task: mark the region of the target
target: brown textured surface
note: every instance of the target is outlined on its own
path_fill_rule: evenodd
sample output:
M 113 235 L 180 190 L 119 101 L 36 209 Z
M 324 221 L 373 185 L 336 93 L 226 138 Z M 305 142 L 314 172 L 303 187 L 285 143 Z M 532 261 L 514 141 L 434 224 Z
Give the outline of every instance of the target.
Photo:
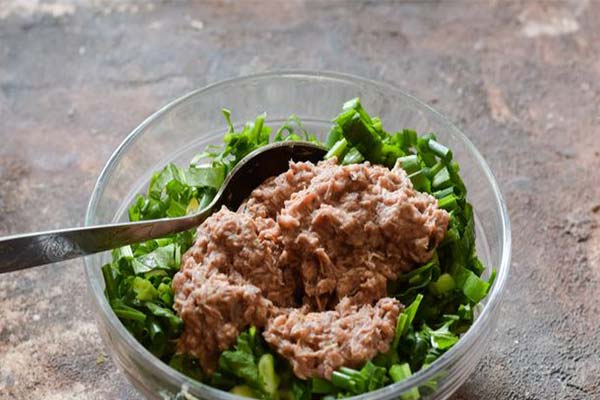
M 566 2 L 481 2 L 345 3 L 317 2 L 223 3 L 161 2 L 152 4 L 98 0 L 83 2 L 72 0 L 53 1 L 3 0 L 0 9 L 0 235 L 80 224 L 93 183 L 107 157 L 130 130 L 146 116 L 176 96 L 222 78 L 285 67 L 318 68 L 350 72 L 396 84 L 439 109 L 466 131 L 491 165 L 507 199 L 513 223 L 514 259 L 500 323 L 489 352 L 454 399 L 600 399 L 600 153 L 600 3 L 591 0 Z M 105 355 L 90 314 L 80 262 L 71 262 L 0 276 L 0 399 L 106 399 L 139 397 Z

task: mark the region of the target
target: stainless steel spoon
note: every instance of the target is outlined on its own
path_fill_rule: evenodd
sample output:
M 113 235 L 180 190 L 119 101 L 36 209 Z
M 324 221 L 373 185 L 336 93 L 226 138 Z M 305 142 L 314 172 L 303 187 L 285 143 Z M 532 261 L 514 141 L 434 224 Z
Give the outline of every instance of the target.
M 223 205 L 235 210 L 252 191 L 267 178 L 286 171 L 290 160 L 318 162 L 327 153 L 324 148 L 313 143 L 288 141 L 275 143 L 262 147 L 251 153 L 238 163 L 225 180 L 212 202 L 205 208 L 192 215 L 176 218 L 74 228 L 12 236 L 0 239 L 0 273 L 13 271 L 87 255 L 187 230 L 199 225 L 209 216 Z

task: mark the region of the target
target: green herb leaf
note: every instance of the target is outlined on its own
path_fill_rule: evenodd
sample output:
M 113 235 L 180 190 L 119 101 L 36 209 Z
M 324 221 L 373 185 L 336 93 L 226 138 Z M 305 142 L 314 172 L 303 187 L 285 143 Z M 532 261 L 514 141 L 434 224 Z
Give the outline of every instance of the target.
M 250 386 L 258 389 L 260 387 L 258 379 L 258 368 L 252 355 L 242 351 L 224 351 L 219 358 L 219 368 L 239 378 L 240 378 Z
M 392 349 L 397 350 L 400 339 L 407 333 L 408 327 L 412 324 L 418 310 L 420 304 L 424 295 L 418 294 L 413 302 L 399 315 L 396 326 L 394 338 L 392 344 Z
M 176 244 L 169 244 L 163 247 L 159 247 L 149 253 L 133 258 L 132 265 L 133 269 L 136 274 L 142 274 L 157 269 L 168 269 L 177 268 L 180 266 L 176 261 Z
M 427 329 L 427 332 L 430 338 L 432 347 L 435 349 L 445 350 L 453 345 L 457 342 L 459 338 L 449 330 L 450 325 L 455 321 L 451 320 L 442 325 L 441 327 L 436 330 Z
M 211 166 L 191 167 L 185 171 L 185 176 L 186 182 L 189 186 L 202 187 L 209 187 L 218 190 L 224 181 L 226 172 L 226 167 L 221 163 L 215 163 Z
M 157 298 L 159 293 L 149 280 L 136 276 L 133 281 L 132 286 L 138 300 L 143 301 L 149 301 L 153 300 Z

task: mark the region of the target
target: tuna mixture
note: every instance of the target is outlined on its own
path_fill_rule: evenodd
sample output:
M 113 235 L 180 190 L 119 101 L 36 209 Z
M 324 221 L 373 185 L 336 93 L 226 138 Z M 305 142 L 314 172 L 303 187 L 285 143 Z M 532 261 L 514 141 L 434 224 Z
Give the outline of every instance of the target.
M 358 367 L 390 347 L 397 319 L 403 308 L 399 301 L 387 296 L 386 285 L 414 267 L 427 262 L 446 233 L 449 216 L 445 210 L 439 209 L 434 197 L 414 190 L 410 180 L 400 167 L 390 169 L 368 163 L 340 166 L 334 159 L 313 164 L 309 162 L 291 162 L 287 172 L 267 180 L 253 192 L 244 204 L 235 212 L 224 207 L 209 218 L 198 228 L 196 242 L 183 257 L 181 269 L 174 277 L 175 309 L 184 321 L 184 331 L 178 343 L 178 352 L 190 354 L 198 358 L 204 371 L 210 375 L 216 370 L 220 353 L 233 345 L 240 333 L 251 325 L 260 328 L 268 345 L 291 363 L 295 374 L 301 378 L 317 377 L 328 378 L 341 366 Z

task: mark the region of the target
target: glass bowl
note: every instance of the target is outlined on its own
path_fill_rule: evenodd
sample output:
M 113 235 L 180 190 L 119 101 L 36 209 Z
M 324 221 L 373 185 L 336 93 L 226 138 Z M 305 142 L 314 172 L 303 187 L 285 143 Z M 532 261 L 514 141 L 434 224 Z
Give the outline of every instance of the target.
M 267 122 L 273 126 L 281 124 L 290 114 L 296 114 L 310 131 L 324 136 L 345 101 L 358 96 L 370 114 L 380 116 L 387 129 L 411 128 L 420 133 L 434 131 L 441 142 L 452 149 L 469 192 L 469 199 L 475 209 L 478 252 L 487 269 L 483 274 L 489 276 L 492 267 L 497 268 L 497 276 L 489 294 L 482 303 L 475 322 L 458 343 L 426 369 L 416 373 L 408 379 L 352 399 L 394 399 L 414 388 L 420 388 L 427 398 L 447 398 L 462 384 L 473 371 L 492 338 L 499 312 L 499 305 L 508 276 L 511 250 L 511 236 L 509 219 L 504 201 L 492 173 L 483 158 L 470 141 L 451 122 L 427 105 L 391 86 L 352 76 L 325 72 L 288 71 L 268 73 L 223 81 L 192 92 L 170 103 L 149 117 L 130 134 L 113 154 L 101 173 L 91 196 L 85 220 L 86 225 L 100 224 L 126 220 L 128 207 L 134 196 L 144 190 L 153 172 L 170 162 L 185 165 L 208 144 L 220 144 L 226 128 L 220 109 L 224 107 L 231 109 L 234 125 L 239 126 L 267 111 Z M 85 258 L 85 270 L 100 333 L 113 359 L 139 391 L 151 399 L 179 398 L 220 399 L 234 399 L 238 396 L 195 382 L 166 365 L 137 342 L 115 316 L 103 294 L 104 284 L 100 267 L 110 258 L 109 252 Z

